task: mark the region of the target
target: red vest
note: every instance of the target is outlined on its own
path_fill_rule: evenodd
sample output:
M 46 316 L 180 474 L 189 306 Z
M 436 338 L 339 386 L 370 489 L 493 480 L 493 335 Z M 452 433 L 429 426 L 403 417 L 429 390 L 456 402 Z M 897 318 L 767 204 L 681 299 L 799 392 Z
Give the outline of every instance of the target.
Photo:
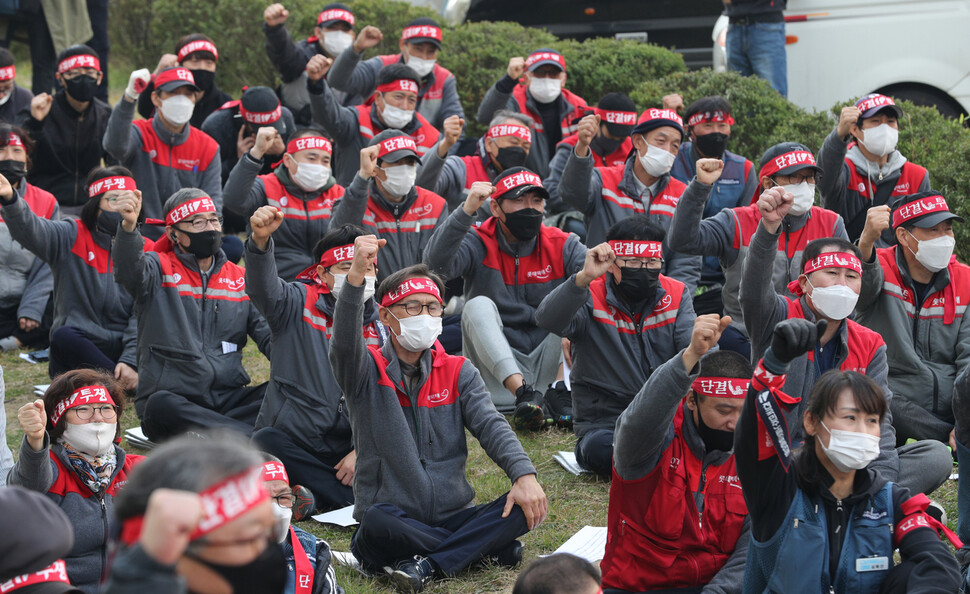
M 911 320 L 915 317 L 919 308 L 919 319 L 942 319 L 945 325 L 951 325 L 956 319 L 958 308 L 962 317 L 970 300 L 970 268 L 958 262 L 952 257 L 947 269 L 951 280 L 946 287 L 928 296 L 921 305 L 916 303 L 915 295 L 909 286 L 905 285 L 896 261 L 896 246 L 875 250 L 884 274 L 883 294 L 902 300 L 905 304 L 904 309 Z
M 630 151 L 633 147 L 632 142 L 628 136 L 623 141 L 617 150 L 604 157 L 590 150 L 594 162 L 594 166 L 601 167 L 611 167 L 621 165 L 625 165 L 626 160 L 629 155 Z M 563 139 L 557 146 L 557 148 L 561 146 L 575 147 L 578 141 L 578 132 Z
M 666 294 L 657 304 L 649 315 L 641 321 L 641 332 L 675 323 L 681 303 L 684 289 L 684 283 L 660 274 L 659 282 Z M 589 286 L 593 304 L 593 318 L 596 322 L 616 327 L 619 333 L 636 334 L 637 323 L 634 319 L 607 303 L 606 275 L 594 280 Z
M 432 367 L 430 375 L 419 391 L 416 406 L 430 408 L 456 404 L 460 397 L 458 389 L 458 382 L 461 368 L 466 358 L 449 355 L 435 346 L 432 350 Z M 369 345 L 368 350 L 374 359 L 379 373 L 378 385 L 394 390 L 402 407 L 411 407 L 411 403 L 406 392 L 392 382 L 386 372 L 388 362 L 384 357 L 379 347 Z
M 311 284 L 307 286 L 306 297 L 302 317 L 304 321 L 312 327 L 323 332 L 328 340 L 332 338 L 332 331 L 333 319 L 325 313 L 318 309 L 316 305 L 321 295 L 331 293 L 326 285 Z M 379 335 L 374 324 L 366 324 L 363 329 L 364 344 L 376 346 L 380 345 Z
M 489 175 L 480 155 L 476 154 L 460 158 L 465 163 L 465 177 L 464 188 L 467 190 L 471 188 L 472 184 L 478 181 L 491 182 Z
M 881 335 L 849 319 L 844 319 L 843 323 L 847 324 L 848 338 L 848 352 L 846 358 L 840 365 L 839 370 L 844 371 L 854 371 L 864 374 L 875 356 L 877 350 L 885 344 Z M 789 304 L 788 318 L 805 318 L 801 301 L 786 298 Z M 814 361 L 815 349 L 807 353 L 808 361 Z
M 810 215 L 801 229 L 788 233 L 786 237 L 778 242 L 778 251 L 784 252 L 789 259 L 794 257 L 796 253 L 803 251 L 807 243 L 815 239 L 831 237 L 839 215 L 831 210 L 813 206 Z M 732 209 L 736 218 L 736 222 L 732 246 L 735 250 L 748 246 L 761 220 L 761 214 L 756 204 Z
M 162 273 L 162 288 L 175 288 L 180 296 L 198 299 L 209 299 L 235 301 L 239 302 L 250 300 L 245 291 L 245 272 L 243 268 L 231 262 L 225 262 L 217 274 L 208 278 L 207 287 L 203 295 L 203 287 L 200 274 L 184 265 L 173 251 L 158 252 L 159 261 Z
M 420 187 L 415 186 L 417 198 L 410 208 L 398 219 L 389 211 L 376 204 L 373 198 L 369 198 L 368 206 L 362 221 L 364 226 L 376 229 L 377 234 L 419 232 L 423 229 L 430 229 L 434 227 L 447 205 L 446 201 L 435 193 Z
M 644 214 L 643 204 L 639 199 L 627 196 L 619 187 L 624 175 L 625 165 L 607 167 L 597 167 L 602 179 L 602 198 L 621 208 L 632 210 L 634 214 Z M 646 214 L 673 217 L 676 206 L 687 186 L 673 177 L 669 177 L 668 183 L 659 196 L 654 196 L 650 203 L 650 210 Z
M 57 467 L 58 473 L 57 478 L 48 490 L 48 493 L 62 497 L 70 493 L 86 498 L 94 496 L 93 492 L 84 484 L 80 480 L 71 469 L 65 467 L 60 459 L 51 450 L 50 457 Z M 122 488 L 127 484 L 128 476 L 135 465 L 144 460 L 145 456 L 126 453 L 123 466 L 106 490 L 105 495 L 115 497 Z
M 289 192 L 274 173 L 258 176 L 263 181 L 267 204 L 275 207 L 283 213 L 284 218 L 304 220 L 330 219 L 333 204 L 344 195 L 345 187 L 335 184 L 312 200 L 305 201 Z
M 500 272 L 506 285 L 540 284 L 565 277 L 565 267 L 563 257 L 563 248 L 569 234 L 555 227 L 541 226 L 535 249 L 527 256 L 517 258 L 500 249 L 497 239 L 497 219 L 490 217 L 475 230 L 485 246 L 485 256 L 482 263 L 484 266 Z
M 424 155 L 431 147 L 435 145 L 439 137 L 439 131 L 433 126 L 419 113 L 415 112 L 415 116 L 419 123 L 418 129 L 413 133 L 409 134 L 415 142 L 417 146 L 417 151 L 420 155 Z M 355 106 L 358 116 L 359 131 L 362 138 L 368 140 L 376 136 L 371 118 L 371 106 L 363 105 Z
M 577 132 L 578 126 L 577 112 L 582 113 L 583 108 L 587 107 L 586 101 L 577 95 L 565 89 L 561 89 L 562 97 L 575 108 L 568 113 L 564 114 L 560 124 L 563 139 Z M 520 113 L 526 114 L 533 118 L 535 130 L 539 134 L 544 134 L 545 132 L 541 116 L 527 107 L 527 97 L 526 93 L 527 87 L 518 83 L 512 93 L 513 98 L 516 102 Z
M 209 165 L 219 152 L 219 145 L 209 135 L 194 127 L 190 126 L 189 135 L 185 142 L 176 146 L 171 146 L 163 142 L 156 134 L 152 126 L 152 120 L 138 120 L 132 123 L 139 129 L 142 140 L 142 150 L 148 153 L 153 163 L 174 169 L 196 172 L 204 170 Z
M 23 198 L 27 205 L 34 214 L 42 218 L 50 220 L 54 213 L 57 203 L 56 198 L 50 193 L 36 186 L 30 184 L 25 181 L 24 192 Z M 0 218 L 0 223 L 4 222 L 1 216 Z
M 908 161 L 903 166 L 895 186 L 888 199 L 887 203 L 894 197 L 913 194 L 919 191 L 920 185 L 927 174 L 927 169 Z M 848 167 L 849 173 L 848 189 L 857 193 L 871 202 L 873 198 L 870 192 L 870 186 L 866 177 L 860 174 L 852 161 L 848 158 L 844 160 Z M 875 185 L 871 188 L 875 191 Z
M 113 263 L 109 249 L 104 248 L 96 243 L 90 230 L 80 220 L 76 218 L 77 234 L 72 247 L 72 253 L 88 265 L 96 269 L 97 273 L 106 274 L 113 272 Z M 153 244 L 151 240 L 144 238 L 143 251 L 151 251 Z
M 426 85 L 419 89 L 418 98 L 419 104 L 423 99 L 440 100 L 443 98 L 443 91 L 446 80 L 453 75 L 450 71 L 436 63 L 433 65 L 433 80 L 430 85 Z M 394 54 L 378 56 L 382 63 L 382 67 L 397 63 L 404 63 L 402 59 L 402 54 Z M 368 104 L 373 100 L 373 96 L 368 100 Z
M 675 438 L 661 456 L 656 469 L 641 479 L 625 481 L 614 470 L 609 499 L 607 544 L 601 565 L 604 588 L 616 588 L 633 592 L 701 586 L 707 584 L 724 565 L 736 546 L 747 511 L 733 455 L 721 466 L 710 465 L 702 475 L 702 462 L 693 455 L 682 435 L 683 409 L 681 405 L 674 418 Z M 693 493 L 700 489 L 703 477 L 704 513 L 698 513 Z

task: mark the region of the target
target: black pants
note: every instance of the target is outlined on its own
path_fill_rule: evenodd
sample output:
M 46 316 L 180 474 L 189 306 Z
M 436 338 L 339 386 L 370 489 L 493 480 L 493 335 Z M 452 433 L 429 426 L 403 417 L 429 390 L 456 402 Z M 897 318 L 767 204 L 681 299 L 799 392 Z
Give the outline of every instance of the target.
M 49 299 L 44 313 L 37 328 L 33 330 L 26 332 L 20 328 L 18 312 L 19 304 L 9 307 L 0 309 L 0 338 L 13 336 L 25 347 L 39 349 L 46 348 L 49 344 L 49 336 L 52 323 L 52 299 Z
M 654 590 L 649 591 L 649 594 L 698 594 L 702 593 L 703 587 L 699 586 L 697 587 L 692 587 L 668 589 Z M 639 593 L 632 593 L 629 591 L 617 589 L 603 589 L 603 594 L 648 594 L 647 592 Z
M 427 556 L 446 576 L 453 576 L 484 556 L 496 555 L 528 530 L 524 514 L 519 506 L 515 505 L 507 518 L 501 518 L 506 503 L 507 493 L 493 502 L 465 509 L 453 515 L 436 527 L 408 517 L 399 507 L 385 503 L 375 504 L 366 510 L 352 539 L 351 550 L 367 570 L 374 571 L 417 555 Z
M 51 332 L 50 342 L 49 376 L 53 378 L 62 373 L 76 369 L 100 369 L 112 374 L 121 352 L 115 353 L 105 353 L 91 341 L 83 331 L 75 327 L 63 326 Z
M 190 430 L 217 428 L 231 429 L 250 437 L 266 388 L 266 383 L 255 386 L 245 386 L 223 394 L 223 403 L 219 410 L 209 409 L 193 402 L 184 396 L 168 391 L 160 391 L 148 396 L 142 415 L 142 428 L 150 440 L 158 442 L 178 435 Z
M 87 0 L 87 9 L 93 32 L 93 36 L 86 44 L 96 51 L 99 56 L 103 78 L 95 96 L 108 103 L 108 74 L 109 51 L 110 47 L 108 29 L 108 0 Z
M 603 478 L 610 479 L 612 475 L 612 463 L 614 430 L 604 429 L 595 429 L 587 433 L 576 442 L 575 453 L 578 463 L 584 468 L 592 471 Z
M 326 456 L 305 449 L 299 445 L 286 433 L 273 427 L 265 427 L 256 431 L 252 438 L 255 445 L 260 449 L 279 458 L 286 468 L 291 484 L 298 484 L 307 488 L 313 493 L 316 509 L 326 511 L 344 507 L 353 503 L 354 499 L 352 487 L 343 485 L 336 477 L 336 471 L 334 467 L 349 451 Z

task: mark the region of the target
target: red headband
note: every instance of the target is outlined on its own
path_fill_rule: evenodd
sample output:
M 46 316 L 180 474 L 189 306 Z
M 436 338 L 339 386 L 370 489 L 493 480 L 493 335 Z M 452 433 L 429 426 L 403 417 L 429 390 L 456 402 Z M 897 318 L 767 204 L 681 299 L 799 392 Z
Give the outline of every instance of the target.
M 814 156 L 811 152 L 802 150 L 797 150 L 786 153 L 774 158 L 763 166 L 759 172 L 759 177 L 771 176 L 783 169 L 797 165 L 803 165 L 816 166 L 816 161 Z
M 735 122 L 732 116 L 722 111 L 709 112 L 700 112 L 696 113 L 689 118 L 688 123 L 689 126 L 694 126 L 703 123 L 712 123 L 710 122 L 726 123 L 732 126 Z
M 0 69 L 0 81 L 4 81 L 13 80 L 16 75 L 16 69 L 15 65 L 11 65 Z
M 744 399 L 747 393 L 750 385 L 750 378 L 712 377 L 698 377 L 691 385 L 691 389 L 697 394 L 701 394 L 706 396 L 724 398 L 733 398 Z
M 175 81 L 185 81 L 195 85 L 194 77 L 191 72 L 191 71 L 183 67 L 177 67 L 168 69 L 160 73 L 154 80 L 154 87 L 157 89 L 165 84 Z
M 496 183 L 496 196 L 500 196 L 518 187 L 525 186 L 536 186 L 542 188 L 542 181 L 539 176 L 529 171 L 523 171 L 507 176 Z
M 380 143 L 379 148 L 378 158 L 382 158 L 393 152 L 400 150 L 410 150 L 417 153 L 417 147 L 414 139 L 406 135 L 402 135 L 386 139 Z
M 526 60 L 526 68 L 530 68 L 534 64 L 541 61 L 553 61 L 557 63 L 564 72 L 566 69 L 566 63 L 564 58 L 561 54 L 550 52 L 537 52 L 528 56 Z
M 7 141 L 6 145 L 17 146 L 26 149 L 21 137 L 17 134 L 12 132 L 8 134 Z
M 281 115 L 281 106 L 279 103 L 274 110 L 267 112 L 255 112 L 246 110 L 241 101 L 238 108 L 244 120 L 251 124 L 257 125 L 261 125 L 274 123 L 280 119 Z
M 182 47 L 178 52 L 177 57 L 177 61 L 181 64 L 184 59 L 189 55 L 195 52 L 202 51 L 211 53 L 217 62 L 218 60 L 218 52 L 214 44 L 205 40 L 198 40 L 189 43 Z
M 637 122 L 637 125 L 649 122 L 655 120 L 668 120 L 674 123 L 682 129 L 683 127 L 683 123 L 682 119 L 674 110 L 655 108 L 650 108 L 643 112 Z
M 877 107 L 894 106 L 895 104 L 892 98 L 881 94 L 874 94 L 857 101 L 856 106 L 860 111 L 865 112 Z
M 850 269 L 862 275 L 862 266 L 860 261 L 854 254 L 846 252 L 827 252 L 821 254 L 813 260 L 803 263 L 803 275 L 807 275 L 819 270 L 836 267 Z M 788 288 L 791 293 L 799 297 L 804 294 L 797 279 L 788 284 Z
M 76 68 L 91 68 L 101 71 L 99 59 L 93 55 L 83 54 L 81 55 L 76 55 L 66 58 L 59 63 L 57 69 L 57 73 L 63 73 Z
M 353 14 L 346 10 L 337 8 L 339 9 L 331 9 L 323 11 L 317 17 L 317 26 L 326 21 L 342 21 L 346 22 L 352 26 L 355 24 L 355 18 Z
M 354 257 L 354 245 L 349 243 L 348 245 L 340 246 L 330 249 L 322 254 L 319 264 L 325 267 L 329 267 L 341 262 L 352 261 Z
M 531 143 L 532 141 L 532 134 L 530 129 L 525 126 L 514 124 L 500 124 L 489 128 L 486 134 L 486 138 L 494 138 L 506 136 L 512 136 L 520 138 L 525 141 Z
M 261 468 L 261 472 L 262 480 L 265 482 L 276 480 L 282 480 L 288 484 L 289 480 L 283 463 L 270 461 L 263 464 Z
M 637 112 L 617 111 L 603 109 L 596 107 L 598 108 L 594 108 L 594 113 L 601 116 L 601 121 L 602 121 L 608 124 L 631 126 L 636 125 L 637 116 Z
M 428 294 L 432 295 L 441 303 L 443 304 L 439 288 L 435 282 L 426 278 L 413 278 L 405 281 L 398 286 L 395 290 L 385 294 L 381 302 L 381 306 L 386 307 L 398 302 L 408 296 L 415 294 Z
M 418 85 L 413 80 L 407 79 L 398 79 L 393 81 L 377 86 L 377 92 L 384 93 L 398 91 L 412 92 L 416 94 L 418 93 Z
M 655 241 L 621 240 L 612 240 L 607 243 L 617 257 L 659 258 L 663 257 L 662 243 Z
M 895 228 L 913 219 L 929 214 L 937 212 L 950 212 L 944 196 L 937 195 L 903 204 L 897 208 L 893 214 L 892 221 L 892 226 Z
M 442 30 L 438 27 L 431 25 L 418 25 L 405 28 L 402 32 L 402 40 L 407 41 L 414 38 L 427 38 L 434 39 L 440 42 L 442 39 Z
M 214 204 L 211 198 L 207 196 L 203 196 L 183 203 L 174 208 L 166 214 L 165 221 L 165 225 L 173 225 L 188 217 L 197 213 L 213 212 L 217 212 Z
M 329 140 L 321 136 L 310 136 L 308 137 L 302 137 L 291 140 L 287 143 L 286 152 L 292 154 L 304 150 L 315 149 L 319 149 L 332 154 L 332 145 Z
M 89 197 L 93 197 L 112 190 L 137 190 L 135 179 L 127 176 L 114 176 L 100 179 L 92 183 L 89 187 Z
M 36 572 L 21 575 L 4 582 L 0 583 L 0 593 L 5 593 L 14 591 L 28 586 L 45 583 L 53 583 L 51 582 L 71 584 L 66 571 L 66 563 L 62 560 L 57 560 L 51 565 L 43 569 Z
M 73 393 L 70 397 L 61 401 L 55 406 L 50 418 L 52 426 L 56 426 L 67 410 L 78 406 L 103 403 L 114 405 L 116 404 L 107 389 L 103 386 L 97 385 L 81 387 Z

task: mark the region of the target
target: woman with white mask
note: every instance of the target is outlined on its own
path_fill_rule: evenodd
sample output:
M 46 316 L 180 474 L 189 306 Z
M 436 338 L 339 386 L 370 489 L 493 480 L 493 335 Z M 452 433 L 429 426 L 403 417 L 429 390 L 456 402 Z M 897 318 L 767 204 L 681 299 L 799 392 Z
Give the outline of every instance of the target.
M 742 274 L 740 300 L 745 324 L 751 343 L 752 362 L 761 357 L 771 342 L 773 327 L 784 319 L 802 318 L 810 321 L 827 320 L 827 327 L 819 335 L 813 349 L 792 362 L 784 388 L 785 394 L 804 399 L 822 374 L 832 369 L 864 372 L 879 385 L 888 401 L 892 394 L 888 385 L 887 345 L 880 335 L 850 319 L 855 307 L 863 281 L 862 257 L 858 248 L 842 238 L 819 238 L 808 243 L 803 252 L 800 276 L 787 287 L 794 297 L 777 293 L 765 271 L 770 269 L 778 249 L 781 223 L 795 199 L 780 188 L 771 188 L 762 194 L 757 204 L 763 216 L 752 239 Z M 888 414 L 883 420 L 881 430 L 881 454 L 872 464 L 888 479 L 914 492 L 931 492 L 945 481 L 952 467 L 952 460 L 945 446 L 941 442 L 923 441 L 896 447 L 896 434 Z M 795 441 L 801 438 L 801 430 L 792 419 L 787 424 L 795 428 Z M 803 405 L 791 409 L 800 416 Z
M 26 404 L 18 410 L 18 420 L 24 435 L 18 462 L 11 471 L 8 483 L 47 494 L 70 518 L 75 534 L 73 549 L 65 559 L 68 575 L 72 584 L 91 594 L 98 592 L 99 583 L 107 568 L 107 547 L 112 528 L 114 498 L 127 480 L 133 466 L 142 460 L 143 456 L 128 454 L 117 445 L 122 433 L 118 422 L 125 405 L 124 389 L 109 373 L 86 369 L 66 372 L 54 379 L 43 398 Z
M 941 530 L 959 547 L 959 539 L 927 509 L 931 502 L 923 493 L 913 493 L 876 471 L 872 463 L 880 453 L 881 426 L 889 410 L 882 387 L 858 371 L 834 370 L 824 373 L 798 408 L 805 409 L 786 425 L 781 419 L 794 402 L 782 392 L 792 362 L 813 351 L 830 323 L 793 318 L 772 327 L 769 346 L 754 375 L 735 432 L 735 462 L 751 520 L 751 542 L 748 549 L 744 586 L 745 592 L 775 592 L 898 593 L 918 591 L 950 592 L 959 590 L 960 574 L 958 564 L 936 531 Z M 805 445 L 787 427 L 800 426 Z M 902 563 L 896 564 L 893 551 L 898 548 Z

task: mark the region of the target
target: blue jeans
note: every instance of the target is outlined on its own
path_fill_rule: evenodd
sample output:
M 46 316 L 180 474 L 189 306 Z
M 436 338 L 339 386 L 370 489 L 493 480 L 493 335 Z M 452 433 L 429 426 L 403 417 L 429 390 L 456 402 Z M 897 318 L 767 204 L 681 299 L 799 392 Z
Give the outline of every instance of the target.
M 738 72 L 743 76 L 755 75 L 766 80 L 783 96 L 787 97 L 787 66 L 784 22 L 766 22 L 747 25 L 730 24 L 728 28 L 726 40 L 727 66 L 729 70 Z

